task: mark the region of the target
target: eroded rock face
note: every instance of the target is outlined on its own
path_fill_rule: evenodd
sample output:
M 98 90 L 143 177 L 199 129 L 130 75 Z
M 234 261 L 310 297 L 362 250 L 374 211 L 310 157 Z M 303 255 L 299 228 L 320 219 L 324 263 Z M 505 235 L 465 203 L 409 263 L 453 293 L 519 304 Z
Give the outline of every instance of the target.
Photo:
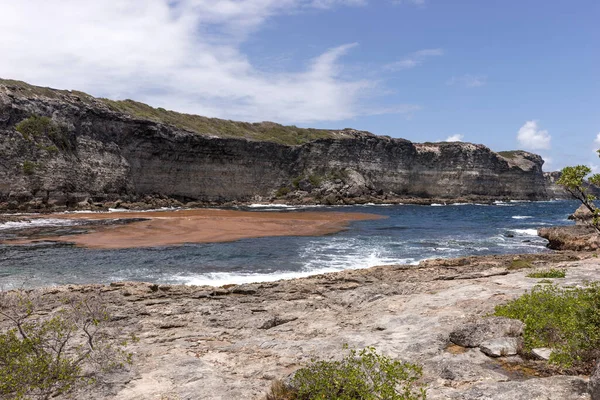
M 0 81 L 0 198 L 2 208 L 17 208 L 86 207 L 101 202 L 120 202 L 132 204 L 149 195 L 161 195 L 181 200 L 220 203 L 235 201 L 273 200 L 280 188 L 279 199 L 289 202 L 318 202 L 331 204 L 376 201 L 391 201 L 402 198 L 480 201 L 503 199 L 520 199 L 539 200 L 548 198 L 541 168 L 543 160 L 535 154 L 518 151 L 500 155 L 481 145 L 462 143 L 415 144 L 403 139 L 395 139 L 352 130 L 330 131 L 330 137 L 294 146 L 271 142 L 213 136 L 216 132 L 193 132 L 114 111 L 105 102 L 73 92 L 14 85 Z M 34 115 L 48 117 L 59 133 L 26 134 L 15 129 L 16 125 Z
M 576 225 L 582 225 L 584 226 L 591 225 L 593 220 L 593 215 L 591 211 L 584 205 L 583 204 L 568 218 L 575 220 Z
M 542 228 L 538 230 L 538 235 L 548 240 L 550 244 L 546 245 L 551 249 L 558 250 L 590 251 L 597 250 L 600 246 L 600 238 L 592 226 L 580 226 L 567 226 Z

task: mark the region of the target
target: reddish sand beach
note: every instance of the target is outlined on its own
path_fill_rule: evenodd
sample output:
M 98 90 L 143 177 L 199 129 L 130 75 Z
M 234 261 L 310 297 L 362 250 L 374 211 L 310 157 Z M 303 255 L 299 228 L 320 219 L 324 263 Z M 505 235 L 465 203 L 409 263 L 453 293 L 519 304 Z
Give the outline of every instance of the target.
M 329 234 L 345 229 L 350 221 L 380 219 L 378 215 L 362 213 L 316 212 L 255 212 L 209 209 L 146 212 L 122 212 L 43 215 L 44 218 L 97 220 L 143 218 L 147 220 L 123 224 L 94 226 L 86 233 L 71 235 L 43 237 L 47 241 L 69 242 L 81 247 L 103 249 L 111 249 L 179 245 L 186 243 L 201 243 L 234 241 L 240 239 L 273 236 L 315 236 Z M 20 244 L 31 243 L 37 239 L 17 239 L 5 241 L 6 244 Z

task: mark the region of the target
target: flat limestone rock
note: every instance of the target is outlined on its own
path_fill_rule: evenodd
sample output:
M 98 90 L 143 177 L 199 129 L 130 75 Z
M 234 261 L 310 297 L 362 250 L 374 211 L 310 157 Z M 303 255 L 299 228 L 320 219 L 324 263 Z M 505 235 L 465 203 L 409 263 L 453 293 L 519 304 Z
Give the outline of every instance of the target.
M 520 342 L 519 338 L 511 337 L 504 337 L 490 340 L 483 342 L 480 346 L 480 350 L 485 354 L 492 357 L 503 357 L 507 356 L 516 355 L 520 346 Z
M 585 380 L 579 377 L 563 376 L 553 376 L 553 377 L 529 379 L 524 381 L 488 382 L 483 382 L 473 385 L 465 390 L 457 388 L 457 389 L 446 388 L 432 391 L 428 394 L 427 398 L 433 400 L 447 400 L 451 399 L 462 400 L 585 400 L 589 399 Z
M 461 327 L 450 333 L 450 341 L 455 344 L 464 347 L 479 347 L 483 342 L 498 338 L 513 337 L 520 337 L 523 332 L 524 324 L 520 321 L 503 317 L 492 317 L 483 319 L 474 323 L 468 324 Z
M 594 371 L 594 372 L 590 378 L 589 383 L 589 391 L 591 396 L 591 400 L 600 400 L 600 360 L 599 360 Z
M 549 360 L 552 352 L 552 349 L 548 348 L 535 348 L 537 349 L 532 349 L 532 353 L 537 357 L 542 360 Z

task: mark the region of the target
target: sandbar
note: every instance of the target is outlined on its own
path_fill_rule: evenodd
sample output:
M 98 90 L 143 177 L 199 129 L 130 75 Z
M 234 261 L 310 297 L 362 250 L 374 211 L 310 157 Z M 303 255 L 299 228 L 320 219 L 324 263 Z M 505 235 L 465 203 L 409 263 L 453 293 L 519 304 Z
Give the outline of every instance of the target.
M 80 247 L 99 249 L 115 249 L 180 245 L 187 243 L 203 243 L 235 241 L 240 239 L 276 236 L 317 236 L 335 233 L 345 229 L 351 221 L 380 219 L 385 217 L 376 214 L 333 212 L 264 212 L 211 209 L 184 210 L 149 212 L 122 212 L 67 214 L 56 214 L 44 215 L 43 218 L 101 220 L 144 218 L 145 220 L 122 224 L 93 226 L 86 233 L 44 237 L 44 241 L 68 242 Z M 3 244 L 22 244 L 31 243 L 40 239 L 24 239 L 6 240 Z

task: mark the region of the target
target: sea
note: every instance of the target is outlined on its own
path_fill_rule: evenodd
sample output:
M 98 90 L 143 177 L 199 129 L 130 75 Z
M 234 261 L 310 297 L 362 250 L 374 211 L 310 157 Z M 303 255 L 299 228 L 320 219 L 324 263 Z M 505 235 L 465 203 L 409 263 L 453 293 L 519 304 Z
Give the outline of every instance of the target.
M 165 284 L 222 285 L 272 281 L 337 271 L 393 264 L 418 264 L 420 260 L 478 255 L 548 252 L 546 240 L 537 236 L 537 229 L 546 226 L 573 224 L 567 218 L 579 205 L 573 201 L 562 200 L 541 202 L 498 202 L 491 204 L 375 205 L 319 207 L 252 205 L 237 209 L 275 212 L 334 211 L 371 213 L 388 217 L 383 219 L 351 222 L 346 230 L 331 235 L 310 237 L 272 237 L 240 240 L 227 243 L 189 244 L 177 246 L 108 250 L 89 249 L 46 243 L 23 245 L 0 245 L 0 290 L 6 290 L 19 287 L 33 287 L 69 284 L 106 283 L 117 281 L 143 281 Z M 20 222 L 8 222 L 0 225 L 0 239 L 14 235 L 25 224 Z M 48 226 L 77 224 L 79 220 L 39 219 L 33 223 Z

